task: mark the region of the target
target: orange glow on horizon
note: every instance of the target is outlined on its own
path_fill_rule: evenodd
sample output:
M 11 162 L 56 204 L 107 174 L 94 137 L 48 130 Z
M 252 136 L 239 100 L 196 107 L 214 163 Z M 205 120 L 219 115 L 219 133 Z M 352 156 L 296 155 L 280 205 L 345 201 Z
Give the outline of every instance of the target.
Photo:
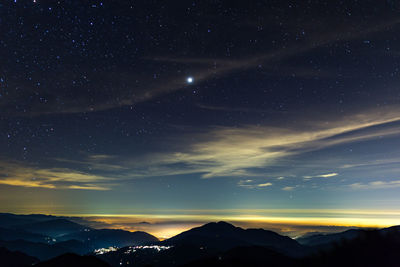
M 91 222 L 104 224 L 104 228 L 117 228 L 132 231 L 144 231 L 154 235 L 161 239 L 165 239 L 180 233 L 194 227 L 200 226 L 208 222 L 225 221 L 244 228 L 261 228 L 275 230 L 282 233 L 289 232 L 294 236 L 301 233 L 305 233 L 305 229 L 311 229 L 314 227 L 353 227 L 382 228 L 400 224 L 400 210 L 347 210 L 297 209 L 281 209 L 279 210 L 190 210 L 192 211 L 178 210 L 172 214 L 69 214 L 64 216 L 82 217 Z

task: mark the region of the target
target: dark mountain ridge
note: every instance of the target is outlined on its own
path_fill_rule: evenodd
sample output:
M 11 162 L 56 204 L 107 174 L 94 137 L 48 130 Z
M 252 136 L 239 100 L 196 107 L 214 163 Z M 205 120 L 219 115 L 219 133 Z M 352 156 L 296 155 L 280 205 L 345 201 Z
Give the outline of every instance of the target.
M 39 259 L 27 255 L 23 253 L 18 251 L 14 252 L 2 247 L 0 247 L 0 265 L 3 267 L 24 267 L 31 266 L 39 262 Z
M 7 249 L 11 251 L 18 251 L 37 258 L 41 260 L 47 260 L 52 258 L 69 252 L 73 252 L 83 254 L 89 253 L 91 251 L 87 249 L 85 250 L 80 250 L 84 244 L 79 245 L 75 243 L 73 244 L 69 243 L 69 244 L 62 243 L 58 244 L 58 243 L 52 245 L 44 243 L 36 242 L 32 242 L 24 240 L 0 241 L 0 246 Z
M 354 229 L 332 234 L 315 234 L 294 240 L 289 237 L 280 235 L 272 231 L 261 229 L 244 229 L 225 222 L 213 222 L 188 230 L 161 242 L 156 237 L 144 232 L 131 232 L 114 229 L 94 229 L 70 221 L 64 218 L 41 215 L 20 215 L 0 214 L 0 216 L 6 217 L 11 228 L 0 228 L 0 247 L 5 247 L 4 258 L 0 265 L 8 259 L 15 259 L 16 253 L 22 252 L 29 256 L 33 256 L 41 260 L 47 260 L 60 256 L 57 261 L 52 261 L 48 264 L 57 264 L 64 253 L 73 253 L 81 255 L 93 254 L 94 249 L 112 246 L 122 248 L 115 251 L 96 256 L 114 266 L 142 266 L 150 264 L 154 266 L 179 266 L 187 264 L 187 266 L 336 266 L 350 266 L 344 259 L 353 255 L 356 259 L 349 261 L 355 266 L 359 266 L 357 260 L 367 266 L 376 266 L 380 258 L 386 265 L 381 266 L 399 266 L 390 264 L 395 258 L 397 252 L 400 248 L 400 225 L 376 230 Z M 49 237 L 43 234 L 33 233 L 29 231 L 56 234 L 58 243 L 49 242 Z M 70 254 L 65 259 L 74 259 L 80 262 L 83 258 Z M 150 245 L 155 244 L 154 248 L 133 248 L 131 246 Z M 166 249 L 157 249 L 157 246 L 172 246 Z M 18 224 L 28 219 L 30 223 Z
M 162 242 L 164 244 L 177 246 L 188 245 L 213 248 L 225 251 L 240 246 L 259 246 L 268 247 L 277 251 L 293 256 L 299 256 L 304 255 L 305 252 L 302 246 L 290 237 L 280 235 L 272 231 L 261 229 L 245 229 L 237 227 L 225 222 L 216 222 L 203 225 L 184 232 Z
M 132 232 L 127 231 L 118 229 L 90 229 L 92 230 L 71 233 L 60 237 L 60 240 L 66 240 L 75 239 L 87 244 L 94 249 L 113 246 L 116 247 L 120 247 L 142 245 L 150 244 L 159 242 L 159 239 L 152 235 L 145 232 L 140 231 Z
M 24 215 L 15 214 L 7 213 L 0 213 L 0 227 L 8 228 L 13 227 L 20 225 L 32 223 L 49 220 L 57 218 L 57 217 L 49 215 L 36 214 Z
M 4 228 L 0 228 L 0 240 L 8 241 L 21 239 L 23 240 L 35 242 L 51 243 L 52 241 L 53 240 L 49 237 L 44 235 L 28 232 L 24 230 L 10 229 Z
M 72 267 L 70 266 L 79 267 L 109 267 L 109 265 L 105 262 L 93 256 L 82 256 L 70 253 L 66 253 L 68 254 L 61 255 L 48 261 L 42 262 L 34 266 L 41 267 Z
M 89 230 L 92 229 L 86 226 L 75 223 L 66 219 L 56 218 L 58 219 L 54 219 L 26 224 L 16 226 L 17 229 L 22 229 L 29 232 L 34 233 L 50 236 L 56 238 L 68 234 L 82 231 Z
M 353 239 L 362 234 L 366 231 L 362 229 L 351 229 L 343 232 L 328 234 L 316 234 L 296 239 L 300 244 L 310 246 L 314 246 L 330 244 L 336 242 L 338 242 L 342 240 L 348 240 Z

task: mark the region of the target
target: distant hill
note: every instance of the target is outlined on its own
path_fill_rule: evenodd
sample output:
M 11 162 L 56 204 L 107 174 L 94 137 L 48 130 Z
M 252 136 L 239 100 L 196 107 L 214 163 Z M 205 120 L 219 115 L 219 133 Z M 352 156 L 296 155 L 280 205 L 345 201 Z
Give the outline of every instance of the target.
M 355 238 L 350 240 L 343 240 L 330 248 L 332 249 L 304 258 L 298 261 L 298 266 L 305 267 L 334 267 L 341 266 L 345 267 L 349 266 L 354 267 L 374 267 L 378 266 L 391 267 L 396 267 L 400 266 L 399 256 L 400 246 L 400 232 L 386 229 L 384 231 L 378 230 L 364 232 Z
M 56 238 L 65 235 L 86 230 L 91 228 L 78 224 L 65 219 L 53 219 L 51 220 L 42 221 L 29 224 L 25 224 L 17 226 L 17 229 L 21 229 L 29 232 L 38 234 L 47 235 Z
M 300 256 L 305 253 L 304 248 L 294 240 L 286 236 L 282 236 L 274 232 L 261 229 L 244 229 L 237 227 L 225 222 L 219 222 L 217 223 L 209 223 L 200 227 L 194 228 L 164 241 L 161 243 L 168 245 L 180 246 L 185 245 L 215 248 L 224 251 L 241 246 L 260 246 L 267 247 L 285 254 L 293 256 Z
M 0 236 L 0 266 L 31 266 L 39 260 L 46 261 L 34 266 L 108 266 L 105 262 L 113 266 L 139 266 L 172 267 L 184 265 L 188 267 L 197 266 L 282 266 L 304 267 L 357 266 L 399 266 L 398 253 L 400 249 L 400 225 L 372 231 L 361 229 L 354 229 L 332 234 L 312 234 L 295 240 L 264 229 L 243 229 L 225 222 L 211 223 L 185 231 L 169 239 L 160 242 L 156 237 L 144 232 L 131 232 L 114 229 L 93 229 L 60 217 L 41 215 L 15 215 L 2 213 L 0 219 Z M 98 261 L 95 257 L 81 257 L 77 255 L 94 254 L 94 249 L 103 248 L 111 246 L 123 248 L 111 252 L 95 256 L 106 262 Z M 52 241 L 55 236 L 58 242 Z M 151 244 L 156 246 L 142 247 Z
M 317 234 L 297 239 L 298 242 L 305 246 L 309 247 L 311 252 L 315 254 L 321 253 L 323 254 L 328 253 L 333 250 L 346 244 L 353 244 L 352 242 L 356 240 L 358 245 L 361 241 L 365 243 L 370 246 L 372 244 L 367 244 L 372 240 L 371 236 L 379 237 L 381 240 L 381 242 L 388 242 L 389 239 L 386 237 L 390 237 L 390 242 L 395 241 L 400 244 L 400 226 L 391 226 L 393 227 L 379 229 L 375 230 L 355 229 L 348 230 L 343 232 L 331 234 Z
M 374 267 L 378 266 L 391 267 L 399 267 L 400 236 L 400 232 L 395 228 L 373 231 L 365 231 L 360 235 L 353 239 L 345 239 L 325 251 L 317 252 L 301 258 L 296 258 L 290 257 L 269 248 L 261 246 L 253 246 L 237 247 L 224 251 L 220 251 L 205 247 L 198 247 L 191 245 L 178 245 L 167 250 L 158 252 L 155 250 L 139 250 L 133 253 L 129 253 L 129 248 L 125 248 L 112 252 L 97 256 L 108 262 L 113 266 L 143 266 L 166 267 L 182 266 L 187 267 L 198 267 L 203 266 L 212 267 L 216 266 L 225 267 L 246 267 L 251 266 L 259 267 L 263 266 L 274 267 L 335 267 L 339 266 L 346 267 Z
M 380 232 L 384 234 L 393 234 L 397 237 L 400 232 L 400 226 L 394 226 L 390 227 L 381 229 L 379 229 L 379 233 Z
M 47 236 L 39 234 L 32 233 L 22 230 L 12 229 L 0 228 L 0 240 L 8 241 L 22 239 L 27 241 L 38 242 L 48 243 L 51 242 L 51 238 Z
M 81 256 L 74 254 L 68 253 L 47 261 L 38 264 L 34 266 L 39 267 L 92 267 L 108 267 L 111 265 L 109 265 L 105 262 L 93 256 Z
M 338 233 L 328 234 L 317 234 L 299 238 L 295 240 L 303 245 L 311 246 L 315 246 L 331 244 L 335 242 L 339 242 L 343 240 L 348 240 L 353 239 L 357 237 L 365 232 L 365 230 L 357 229 L 351 229 L 346 231 Z
M 132 246 L 139 245 L 144 245 L 152 243 L 156 243 L 160 241 L 156 237 L 145 232 L 138 231 L 132 232 L 122 230 L 112 229 L 104 229 L 96 230 L 92 229 L 88 231 L 75 232 L 61 237 L 60 236 L 60 240 L 66 240 L 73 239 L 81 241 L 88 245 L 94 249 L 113 246 L 118 247 Z
M 220 258 L 222 254 L 228 267 L 233 262 L 243 263 L 243 266 L 253 266 L 252 263 L 260 263 L 260 266 L 271 266 L 266 264 L 270 262 L 280 262 L 282 265 L 294 261 L 288 256 L 283 255 L 285 254 L 297 256 L 304 253 L 304 248 L 294 240 L 288 237 L 282 236 L 274 232 L 261 229 L 249 229 L 245 230 L 225 222 L 220 222 L 216 223 L 209 223 L 202 226 L 189 230 L 171 238 L 158 243 L 161 246 L 173 246 L 168 249 L 159 251 L 156 249 L 137 249 L 134 253 L 130 247 L 121 248 L 117 251 L 97 256 L 113 266 L 159 266 L 165 267 L 180 266 L 191 263 L 195 266 L 213 266 L 214 262 L 221 263 Z
M 2 247 L 0 247 L 0 266 L 5 267 L 24 267 L 31 266 L 39 261 L 37 258 L 29 256 L 21 252 L 14 252 Z
M 37 214 L 25 215 L 21 215 L 6 213 L 0 213 L 0 227 L 8 228 L 17 226 L 18 225 L 28 224 L 43 221 L 50 220 L 56 218 L 55 216 Z
M 82 243 L 78 241 L 70 240 L 71 241 L 57 243 L 52 245 L 43 243 L 26 241 L 24 240 L 2 241 L 0 239 L 0 247 L 4 247 L 11 251 L 19 251 L 31 256 L 35 257 L 41 260 L 47 260 L 60 255 L 70 252 L 81 254 L 85 254 L 91 252 L 91 249 L 86 246 Z

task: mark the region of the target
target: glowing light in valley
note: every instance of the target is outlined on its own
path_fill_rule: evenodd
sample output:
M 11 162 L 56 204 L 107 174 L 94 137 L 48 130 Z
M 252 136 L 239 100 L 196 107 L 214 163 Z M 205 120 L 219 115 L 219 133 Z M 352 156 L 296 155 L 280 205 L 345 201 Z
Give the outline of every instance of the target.
M 158 252 L 172 248 L 172 246 L 165 246 L 153 245 L 149 245 L 147 246 L 134 246 L 128 247 L 128 249 L 123 253 L 126 254 L 130 254 L 134 253 L 138 250 L 147 250 L 149 249 L 154 250 Z
M 94 252 L 96 255 L 100 255 L 105 254 L 109 252 L 113 252 L 118 250 L 118 248 L 116 247 L 109 247 L 107 248 L 103 248 L 95 249 Z

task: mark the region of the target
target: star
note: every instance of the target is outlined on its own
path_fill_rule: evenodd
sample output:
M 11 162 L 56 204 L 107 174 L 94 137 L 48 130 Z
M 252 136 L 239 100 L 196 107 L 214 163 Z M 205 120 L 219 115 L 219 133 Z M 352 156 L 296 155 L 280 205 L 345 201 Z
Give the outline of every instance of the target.
M 190 83 L 188 84 L 193 83 L 193 78 L 192 77 L 188 77 L 187 80 L 187 82 Z

